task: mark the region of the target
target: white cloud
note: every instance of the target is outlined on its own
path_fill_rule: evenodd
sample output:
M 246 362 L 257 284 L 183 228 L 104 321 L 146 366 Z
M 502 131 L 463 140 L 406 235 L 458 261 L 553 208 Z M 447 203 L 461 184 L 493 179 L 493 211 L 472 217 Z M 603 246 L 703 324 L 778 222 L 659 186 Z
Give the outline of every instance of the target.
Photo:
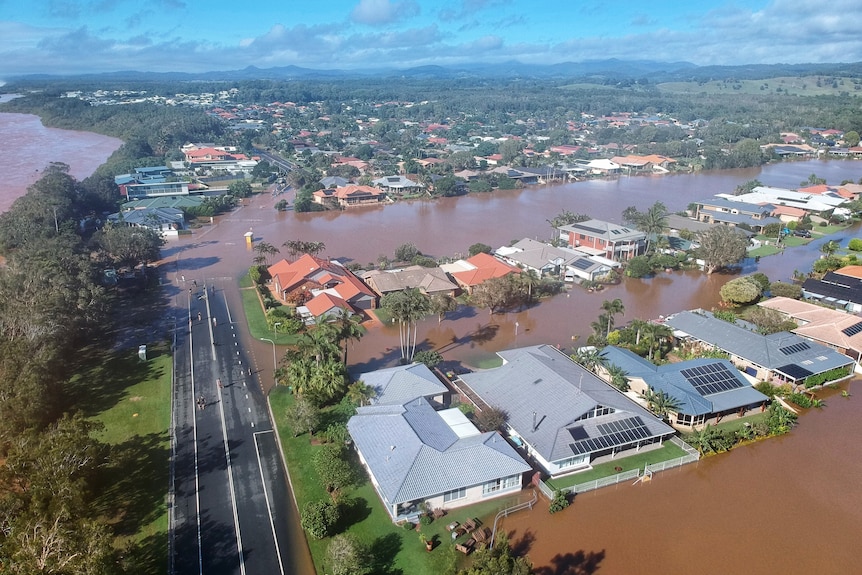
M 414 0 L 360 0 L 358 4 L 352 11 L 350 16 L 351 20 L 357 23 L 369 25 L 380 25 L 392 23 L 399 21 L 418 15 L 421 11 L 419 6 Z

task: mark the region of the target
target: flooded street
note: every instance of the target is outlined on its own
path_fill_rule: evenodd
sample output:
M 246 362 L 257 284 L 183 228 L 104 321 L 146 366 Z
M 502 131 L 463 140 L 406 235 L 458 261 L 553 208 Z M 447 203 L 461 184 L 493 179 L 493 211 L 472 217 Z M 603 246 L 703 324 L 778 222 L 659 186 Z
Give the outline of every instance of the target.
M 710 573 L 854 573 L 862 557 L 857 541 L 862 529 L 862 407 L 862 390 L 856 381 L 842 386 L 851 392 L 849 399 L 831 391 L 824 408 L 801 416 L 801 425 L 785 437 L 765 441 L 679 469 L 657 474 L 652 482 L 635 486 L 625 484 L 578 496 L 571 508 L 551 517 L 545 504 L 508 518 L 504 525 L 516 546 L 547 574 L 590 573 L 590 563 L 603 573 L 661 573 L 684 570 Z M 551 185 L 527 189 L 321 214 L 278 213 L 272 207 L 276 199 L 264 193 L 188 237 L 170 240 L 162 252 L 171 295 L 181 294 L 180 278 L 208 280 L 223 288 L 235 315 L 241 307 L 237 282 L 251 264 L 253 255 L 245 246 L 243 235 L 251 229 L 255 238 L 279 247 L 290 238 L 325 242 L 325 255 L 369 264 L 383 254 L 392 257 L 396 246 L 410 241 L 432 257 L 464 255 L 471 244 L 481 242 L 497 247 L 523 237 L 546 239 L 553 233 L 547 221 L 564 209 L 618 222 L 626 205 L 643 209 L 660 200 L 672 211 L 683 210 L 690 202 L 732 189 L 754 178 L 769 186 L 796 187 L 813 173 L 833 184 L 862 178 L 862 162 L 812 160 L 748 170 Z M 637 318 L 647 319 L 695 307 L 712 307 L 718 300 L 718 289 L 732 276 L 679 271 L 650 279 L 629 280 L 596 294 L 577 288 L 521 312 L 490 316 L 486 310 L 461 309 L 439 324 L 436 318 L 425 319 L 419 327 L 420 348 L 440 350 L 446 360 L 475 365 L 501 349 L 540 343 L 559 344 L 564 350 L 586 339 L 605 299 L 621 298 L 626 310 L 618 324 Z M 398 360 L 398 330 L 391 326 L 372 330 L 348 351 L 352 370 L 363 371 L 391 365 Z M 45 162 L 13 152 L 12 164 L 0 166 L 5 178 L 27 179 L 49 161 L 60 160 L 75 166 L 94 155 L 83 152 L 71 138 L 49 145 Z M 807 271 L 818 254 L 821 241 L 746 265 L 745 272 L 763 271 L 772 280 L 788 280 L 795 269 Z M 269 342 L 251 341 L 245 328 L 242 335 L 253 351 L 257 369 L 270 374 L 273 353 Z M 21 144 L 41 131 L 33 125 L 17 136 Z M 0 134 L 11 120 L 0 113 Z

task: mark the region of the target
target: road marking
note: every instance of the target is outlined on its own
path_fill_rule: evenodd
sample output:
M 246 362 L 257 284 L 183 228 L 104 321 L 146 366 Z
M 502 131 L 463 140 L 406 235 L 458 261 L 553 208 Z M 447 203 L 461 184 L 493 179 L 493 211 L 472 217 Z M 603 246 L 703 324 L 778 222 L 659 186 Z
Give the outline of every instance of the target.
M 232 509 L 234 518 L 237 548 L 239 557 L 241 574 L 245 575 L 245 570 L 244 557 L 239 522 L 232 468 L 224 411 L 224 401 L 218 401 L 222 426 L 223 438 L 231 499 Z
M 274 520 L 270 501 L 266 487 L 266 481 L 264 477 L 257 438 L 258 434 L 269 433 L 274 433 L 273 429 L 268 431 L 254 432 L 255 446 L 259 467 L 265 500 L 267 508 L 275 545 L 281 575 L 284 575 L 284 570 L 276 532 L 274 525 Z M 253 422 L 251 426 L 255 426 Z
M 202 550 L 200 504 L 199 469 L 198 458 L 198 447 L 196 421 L 197 419 L 196 408 L 192 406 L 193 412 L 193 431 L 194 453 L 195 487 L 196 515 L 199 568 L 199 574 L 203 575 Z M 192 329 L 189 332 L 189 350 L 191 387 L 193 403 L 195 399 L 194 358 L 193 347 L 193 338 Z M 189 318 L 191 322 L 191 303 L 189 303 Z

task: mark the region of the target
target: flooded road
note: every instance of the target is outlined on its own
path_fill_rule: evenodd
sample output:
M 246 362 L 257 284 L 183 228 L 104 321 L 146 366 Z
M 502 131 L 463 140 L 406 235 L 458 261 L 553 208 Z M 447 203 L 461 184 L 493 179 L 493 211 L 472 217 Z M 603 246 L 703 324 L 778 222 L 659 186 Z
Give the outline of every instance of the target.
M 827 396 L 825 408 L 803 415 L 800 426 L 787 436 L 758 443 L 684 468 L 658 474 L 651 483 L 636 486 L 622 485 L 579 496 L 567 511 L 550 517 L 545 506 L 512 516 L 504 524 L 518 550 L 525 552 L 544 574 L 591 573 L 590 563 L 603 573 L 661 573 L 684 570 L 710 573 L 813 573 L 840 574 L 857 572 L 862 553 L 856 540 L 862 531 L 862 411 L 858 381 L 849 383 L 850 397 Z M 769 186 L 796 187 L 813 173 L 833 184 L 862 178 L 862 161 L 808 161 L 716 173 L 636 178 L 557 185 L 426 202 L 420 201 L 340 213 L 312 214 L 277 213 L 272 207 L 276 199 L 265 193 L 189 237 L 169 241 L 163 251 L 171 295 L 180 293 L 180 277 L 213 281 L 224 290 L 233 311 L 241 308 L 236 282 L 252 262 L 253 254 L 244 246 L 243 234 L 252 229 L 254 237 L 279 247 L 288 239 L 324 241 L 327 256 L 368 264 L 384 254 L 390 257 L 398 245 L 411 241 L 431 256 L 457 255 L 478 241 L 495 247 L 523 237 L 550 238 L 548 220 L 564 209 L 618 222 L 626 205 L 643 210 L 659 199 L 672 211 L 683 210 L 690 202 L 732 189 L 753 178 Z M 538 343 L 558 344 L 564 349 L 586 339 L 605 299 L 622 298 L 626 311 L 617 323 L 717 304 L 719 287 L 732 276 L 677 272 L 643 280 L 627 280 L 598 294 L 576 288 L 522 312 L 490 316 L 486 310 L 461 309 L 439 324 L 433 317 L 420 324 L 420 347 L 439 350 L 446 360 L 475 365 L 502 349 Z M 392 364 L 398 360 L 398 332 L 392 326 L 373 330 L 349 350 L 350 368 L 362 371 Z M 795 269 L 807 270 L 818 254 L 821 241 L 746 265 L 745 273 L 761 270 L 773 280 L 789 278 Z M 252 349 L 257 369 L 271 374 L 272 349 L 269 343 L 251 340 L 242 328 L 243 344 Z M 5 177 L 41 169 L 46 162 L 32 163 L 20 157 L 12 166 L 0 168 Z M 83 157 L 57 158 L 72 165 Z

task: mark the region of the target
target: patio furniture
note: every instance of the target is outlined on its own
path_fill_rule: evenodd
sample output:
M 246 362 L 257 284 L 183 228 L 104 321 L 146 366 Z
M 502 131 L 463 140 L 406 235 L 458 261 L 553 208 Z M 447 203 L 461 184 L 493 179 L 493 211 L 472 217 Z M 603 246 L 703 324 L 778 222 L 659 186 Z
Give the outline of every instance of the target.
M 454 521 L 452 522 L 446 526 L 446 530 L 450 532 L 454 531 L 456 529 L 461 525 L 458 521 Z
M 436 508 L 432 511 L 432 515 L 435 520 L 440 518 L 446 515 L 446 511 L 444 509 L 440 508 Z
M 471 532 L 477 528 L 478 521 L 475 519 L 470 518 L 472 519 L 467 519 L 464 524 L 465 529 L 469 532 Z
M 484 543 L 488 539 L 489 535 L 487 528 L 479 528 L 473 532 L 472 536 L 477 543 Z
M 461 544 L 456 544 L 455 546 L 456 550 L 466 555 L 472 551 L 476 541 L 471 538 Z

